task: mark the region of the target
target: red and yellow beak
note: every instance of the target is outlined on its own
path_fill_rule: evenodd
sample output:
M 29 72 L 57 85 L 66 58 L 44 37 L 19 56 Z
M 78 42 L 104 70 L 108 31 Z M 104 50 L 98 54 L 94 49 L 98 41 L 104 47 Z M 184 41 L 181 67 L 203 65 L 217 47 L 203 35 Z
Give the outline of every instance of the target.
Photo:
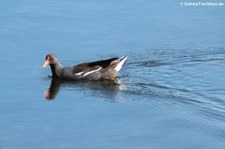
M 43 66 L 44 67 L 48 66 L 50 63 L 50 57 L 47 57 Z

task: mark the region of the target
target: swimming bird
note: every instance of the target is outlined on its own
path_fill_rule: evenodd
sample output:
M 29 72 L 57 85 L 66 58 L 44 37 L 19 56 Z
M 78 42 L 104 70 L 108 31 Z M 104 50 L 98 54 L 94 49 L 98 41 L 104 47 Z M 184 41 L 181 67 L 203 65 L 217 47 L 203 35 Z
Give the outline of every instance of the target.
M 67 80 L 114 80 L 118 77 L 118 73 L 127 59 L 127 55 L 120 58 L 113 58 L 91 62 L 80 63 L 80 64 L 70 67 L 63 66 L 59 61 L 55 55 L 56 54 L 51 53 L 51 54 L 46 55 L 45 62 L 43 66 L 44 67 L 50 65 L 51 70 L 53 77 L 55 77 Z

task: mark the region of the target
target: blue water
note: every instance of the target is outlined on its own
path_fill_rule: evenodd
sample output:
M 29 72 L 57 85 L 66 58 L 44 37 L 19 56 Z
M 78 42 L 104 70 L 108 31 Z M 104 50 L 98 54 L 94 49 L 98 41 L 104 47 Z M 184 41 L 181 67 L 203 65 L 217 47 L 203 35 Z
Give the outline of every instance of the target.
M 96 0 L 78 1 L 68 0 L 64 1 L 42 0 L 37 1 L 31 0 L 9 1 L 0 1 L 0 76 L 1 80 L 0 91 L 0 148 L 6 149 L 17 148 L 99 148 L 155 148 L 159 149 L 168 148 L 174 149 L 187 148 L 221 149 L 225 148 L 225 36 L 225 7 L 185 7 L 179 5 L 180 0 L 164 1 L 150 1 L 146 0 L 102 1 Z M 102 82 L 55 82 L 51 84 L 52 80 L 50 68 L 42 69 L 46 54 L 54 52 L 62 64 L 73 65 L 83 62 L 119 56 L 128 55 L 128 60 L 125 64 L 120 74 L 119 85 Z M 48 89 L 52 89 L 52 100 L 45 100 L 45 94 Z

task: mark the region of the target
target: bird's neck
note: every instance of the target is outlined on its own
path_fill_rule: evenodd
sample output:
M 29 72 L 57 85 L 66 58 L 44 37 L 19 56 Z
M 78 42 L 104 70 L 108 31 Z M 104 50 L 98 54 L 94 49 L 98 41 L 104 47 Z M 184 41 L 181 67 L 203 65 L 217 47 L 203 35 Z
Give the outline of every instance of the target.
M 58 62 L 57 63 L 51 64 L 50 65 L 53 77 L 60 77 L 60 74 L 63 67 L 63 65 Z

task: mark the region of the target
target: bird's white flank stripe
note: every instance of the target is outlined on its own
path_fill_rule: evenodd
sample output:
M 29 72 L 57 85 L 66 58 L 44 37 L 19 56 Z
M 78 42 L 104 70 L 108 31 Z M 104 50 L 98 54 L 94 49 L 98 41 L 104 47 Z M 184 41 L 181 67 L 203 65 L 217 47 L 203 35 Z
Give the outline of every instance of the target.
M 99 70 L 103 68 L 101 67 L 98 68 L 98 69 L 87 72 L 82 76 L 84 77 L 92 73 L 99 71 Z
M 75 73 L 74 75 L 81 75 L 85 72 L 77 72 L 79 73 Z

